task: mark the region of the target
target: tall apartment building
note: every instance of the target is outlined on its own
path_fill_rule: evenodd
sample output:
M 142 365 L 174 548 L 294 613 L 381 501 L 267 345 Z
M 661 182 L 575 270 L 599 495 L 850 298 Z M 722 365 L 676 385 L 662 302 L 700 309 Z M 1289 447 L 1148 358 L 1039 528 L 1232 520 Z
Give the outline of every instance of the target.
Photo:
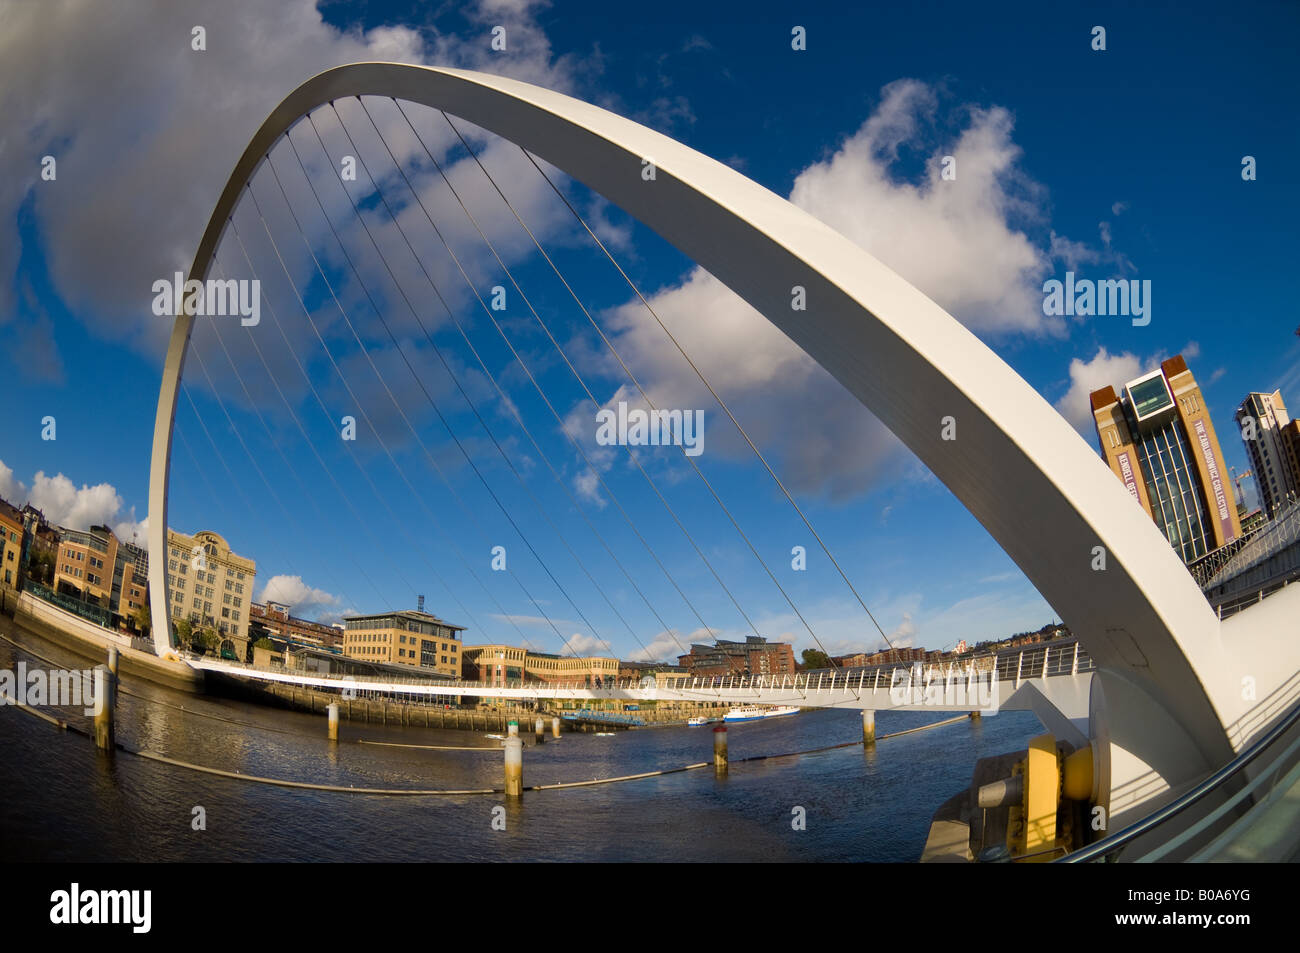
M 1236 417 L 1261 496 L 1261 504 L 1271 520 L 1290 501 L 1300 497 L 1300 449 L 1296 445 L 1300 432 L 1295 421 L 1291 421 L 1279 390 L 1269 394 L 1254 392 L 1246 397 L 1236 411 Z
M 393 663 L 428 669 L 459 679 L 462 665 L 460 635 L 464 627 L 453 625 L 423 611 L 399 610 L 384 613 L 344 617 L 343 652 L 345 657 L 377 662 Z
M 1228 469 L 1199 386 L 1180 355 L 1162 362 L 1160 368 L 1124 384 L 1119 394 L 1110 386 L 1091 392 L 1091 404 L 1102 452 L 1113 472 L 1151 517 L 1184 561 L 1189 563 L 1241 536 L 1241 529 Z
M 501 644 L 465 647 L 463 659 L 463 678 L 491 685 L 502 685 L 523 680 L 538 682 L 580 682 L 603 685 L 618 679 L 620 664 L 616 658 L 595 656 L 583 657 L 534 652 L 518 647 Z
M 168 528 L 167 578 L 170 618 L 174 621 L 186 619 L 194 626 L 208 628 L 237 641 L 236 656 L 243 659 L 242 646 L 246 645 L 256 570 L 255 561 L 233 553 L 227 541 L 213 531 L 200 531 L 191 536 Z
M 679 656 L 678 661 L 694 677 L 705 677 L 735 675 L 777 675 L 794 674 L 796 670 L 793 648 L 789 643 L 774 643 L 757 636 L 748 636 L 745 642 L 718 640 L 714 645 L 692 644 L 690 654 Z
M 59 528 L 53 589 L 86 602 L 97 603 L 110 614 L 110 625 L 119 626 L 132 619 L 137 611 L 147 605 L 148 555 L 142 547 L 119 539 L 111 529 L 105 526 L 93 526 L 87 531 Z

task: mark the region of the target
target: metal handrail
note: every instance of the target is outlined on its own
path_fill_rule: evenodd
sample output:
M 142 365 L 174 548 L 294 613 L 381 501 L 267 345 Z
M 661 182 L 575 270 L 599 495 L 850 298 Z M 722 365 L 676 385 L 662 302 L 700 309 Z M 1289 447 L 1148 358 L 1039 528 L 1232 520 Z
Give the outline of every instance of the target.
M 1233 777 L 1300 721 L 1300 705 L 1296 705 L 1289 714 L 1262 737 L 1230 762 L 1208 777 L 1194 788 L 1146 817 L 1117 832 L 1060 859 L 1056 863 L 1084 863 L 1113 853 L 1138 837 L 1150 831 L 1197 802 Z

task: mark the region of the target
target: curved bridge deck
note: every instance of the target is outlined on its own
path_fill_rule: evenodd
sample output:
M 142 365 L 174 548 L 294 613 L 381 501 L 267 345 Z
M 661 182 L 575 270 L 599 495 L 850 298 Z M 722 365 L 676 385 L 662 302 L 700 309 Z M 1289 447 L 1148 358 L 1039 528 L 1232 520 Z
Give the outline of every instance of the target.
M 203 658 L 189 661 L 197 669 L 243 679 L 303 685 L 344 693 L 393 694 L 428 699 L 475 697 L 529 700 L 547 699 L 705 702 L 883 710 L 991 711 L 1029 708 L 1030 699 L 1015 697 L 1022 686 L 1030 684 L 1042 690 L 1048 680 L 1071 679 L 1089 681 L 1096 665 L 1076 640 L 1063 640 L 1027 648 L 1006 650 L 957 662 L 888 664 L 860 668 L 808 672 L 782 676 L 746 676 L 670 679 L 651 686 L 637 680 L 621 680 L 609 686 L 578 683 L 510 683 L 500 686 L 465 680 L 438 682 L 430 680 L 312 674 L 282 668 L 262 669 L 243 664 Z

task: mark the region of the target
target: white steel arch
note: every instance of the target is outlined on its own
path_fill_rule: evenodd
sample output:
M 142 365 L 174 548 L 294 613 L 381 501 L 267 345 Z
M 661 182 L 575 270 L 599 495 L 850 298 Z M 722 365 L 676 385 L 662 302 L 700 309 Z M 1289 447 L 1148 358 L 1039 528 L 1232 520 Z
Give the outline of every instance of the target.
M 1185 568 L 1152 522 L 1136 511 L 1126 490 L 1078 434 L 1036 391 L 967 329 L 909 283 L 825 224 L 736 171 L 661 134 L 588 103 L 519 81 L 469 71 L 387 63 L 358 63 L 323 72 L 293 91 L 260 126 L 229 178 L 199 244 L 189 277 L 203 280 L 239 193 L 278 138 L 302 115 L 334 99 L 357 95 L 388 96 L 442 109 L 526 148 L 617 204 L 723 281 L 811 355 L 878 417 L 942 480 L 999 543 L 1075 633 L 1099 666 L 1114 746 L 1113 784 L 1155 773 L 1172 787 L 1232 757 L 1228 730 L 1246 711 L 1240 699 L 1242 652 L 1226 653 L 1218 621 Z M 149 507 L 150 587 L 158 652 L 170 648 L 166 571 L 167 488 L 174 412 L 193 317 L 177 316 L 164 367 L 152 456 Z M 806 288 L 807 311 L 791 310 L 791 288 Z M 943 440 L 942 420 L 955 418 L 957 440 Z M 657 166 L 653 183 L 641 178 L 644 158 Z M 1104 548 L 1106 569 L 1093 571 L 1095 547 Z

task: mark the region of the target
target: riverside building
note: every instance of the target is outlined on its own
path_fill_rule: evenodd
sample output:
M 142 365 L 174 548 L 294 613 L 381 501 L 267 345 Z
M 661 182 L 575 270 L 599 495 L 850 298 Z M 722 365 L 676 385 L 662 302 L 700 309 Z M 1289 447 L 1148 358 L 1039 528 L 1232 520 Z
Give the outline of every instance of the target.
M 344 626 L 342 650 L 344 656 L 374 662 L 392 663 L 427 669 L 455 678 L 460 676 L 462 661 L 461 632 L 465 631 L 464 627 L 453 625 L 423 611 L 400 610 L 383 613 L 343 617 Z
M 1181 355 L 1162 362 L 1160 368 L 1121 385 L 1119 392 L 1109 386 L 1091 393 L 1091 404 L 1102 453 L 1117 478 L 1124 484 L 1135 501 L 1147 512 L 1185 562 L 1189 563 L 1240 537 L 1241 529 L 1228 469 L 1200 389 Z
M 1261 504 L 1270 519 L 1276 518 L 1279 511 L 1300 495 L 1300 442 L 1297 438 L 1297 421 L 1291 421 L 1280 391 L 1269 394 L 1256 392 L 1248 395 L 1236 411 L 1236 417 L 1261 497 Z
M 590 685 L 605 685 L 617 680 L 621 664 L 616 658 L 593 656 L 589 657 L 569 656 L 532 652 L 523 648 L 501 644 L 466 646 L 464 651 L 463 678 L 495 686 L 521 681 L 552 683 L 557 682 L 584 682 Z
M 253 560 L 235 554 L 225 539 L 212 531 L 200 531 L 191 536 L 168 529 L 167 579 L 170 617 L 173 621 L 187 619 L 192 626 L 212 629 L 232 645 L 224 647 L 240 659 L 245 657 L 256 564 Z

